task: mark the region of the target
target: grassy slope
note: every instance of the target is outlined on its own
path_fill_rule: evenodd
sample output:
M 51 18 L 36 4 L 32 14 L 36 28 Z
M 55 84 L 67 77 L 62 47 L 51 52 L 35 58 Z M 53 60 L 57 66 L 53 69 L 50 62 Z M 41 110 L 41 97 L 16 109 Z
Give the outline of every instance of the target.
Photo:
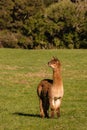
M 34 50 L 30 51 L 28 50 L 4 49 L 0 49 L 0 130 L 85 130 L 87 127 L 87 50 Z M 37 86 L 40 80 L 44 78 L 51 78 L 52 74 L 52 70 L 47 66 L 47 63 L 53 55 L 57 57 L 61 60 L 62 64 L 62 72 L 64 84 L 65 93 L 61 108 L 61 118 L 57 119 L 42 119 L 38 117 L 39 111 L 39 103 L 36 91 Z

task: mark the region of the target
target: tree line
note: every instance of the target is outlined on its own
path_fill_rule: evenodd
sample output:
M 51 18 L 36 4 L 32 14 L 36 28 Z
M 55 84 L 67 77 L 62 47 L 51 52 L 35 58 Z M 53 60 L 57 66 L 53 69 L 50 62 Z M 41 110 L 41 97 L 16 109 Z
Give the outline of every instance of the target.
M 6 0 L 0 0 L 0 47 L 13 48 L 35 49 L 41 49 L 60 48 L 67 48 L 71 49 L 76 48 L 76 49 L 83 48 L 87 48 L 87 1 L 85 0 Z

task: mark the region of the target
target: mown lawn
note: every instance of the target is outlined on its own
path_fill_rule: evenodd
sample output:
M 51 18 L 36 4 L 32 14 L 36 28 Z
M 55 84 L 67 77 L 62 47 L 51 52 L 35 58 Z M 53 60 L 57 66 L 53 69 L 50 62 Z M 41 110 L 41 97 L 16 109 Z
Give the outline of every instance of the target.
M 10 49 L 0 49 L 0 130 L 86 130 L 87 128 L 87 50 L 30 50 Z M 61 116 L 58 120 L 57 118 L 53 119 L 41 119 L 39 116 L 39 102 L 36 91 L 37 90 L 37 86 L 40 80 L 44 78 L 52 78 L 52 69 L 47 66 L 47 62 L 51 59 L 52 55 L 57 57 L 61 60 L 62 64 L 62 73 L 64 84 L 64 88 L 65 92 L 61 108 Z

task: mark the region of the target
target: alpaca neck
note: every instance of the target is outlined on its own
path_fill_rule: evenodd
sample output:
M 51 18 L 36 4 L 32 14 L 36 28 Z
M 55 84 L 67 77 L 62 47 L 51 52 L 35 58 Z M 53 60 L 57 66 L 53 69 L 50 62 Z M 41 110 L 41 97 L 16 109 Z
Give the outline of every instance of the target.
M 57 70 L 53 70 L 53 86 L 57 87 L 63 84 L 62 83 L 61 73 L 60 69 L 55 69 Z

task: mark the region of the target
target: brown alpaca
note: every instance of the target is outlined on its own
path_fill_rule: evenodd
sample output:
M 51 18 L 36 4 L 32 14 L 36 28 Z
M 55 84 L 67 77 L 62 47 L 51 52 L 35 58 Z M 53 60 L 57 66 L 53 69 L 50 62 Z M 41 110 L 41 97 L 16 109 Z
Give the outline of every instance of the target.
M 60 62 L 57 58 L 53 58 L 49 63 L 48 61 L 48 65 L 53 69 L 53 80 L 47 79 L 42 80 L 39 84 L 37 89 L 37 93 L 40 99 L 40 116 L 43 117 L 49 117 L 48 113 L 49 107 L 50 105 L 51 111 L 51 117 L 54 117 L 54 112 L 56 112 L 58 117 L 60 116 L 60 107 L 64 92 L 63 89 L 63 84 L 61 74 L 61 66 Z

